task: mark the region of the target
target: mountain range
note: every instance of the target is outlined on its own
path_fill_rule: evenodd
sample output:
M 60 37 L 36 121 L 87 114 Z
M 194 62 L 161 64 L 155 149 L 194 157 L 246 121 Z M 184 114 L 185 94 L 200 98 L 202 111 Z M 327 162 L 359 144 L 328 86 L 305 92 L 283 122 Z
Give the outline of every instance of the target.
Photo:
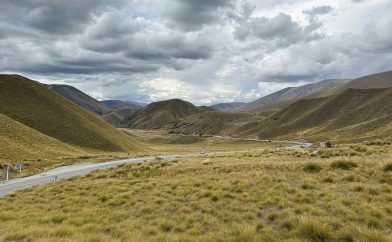
M 392 71 L 365 76 L 357 79 L 327 80 L 318 83 L 284 89 L 247 104 L 241 103 L 227 103 L 215 105 L 211 107 L 197 106 L 189 102 L 177 99 L 156 102 L 143 106 L 128 101 L 114 100 L 99 101 L 73 87 L 64 85 L 45 85 L 18 75 L 0 75 L 0 138 L 2 159 L 13 157 L 40 157 L 43 153 L 50 157 L 65 154 L 76 154 L 86 151 L 115 152 L 136 152 L 146 150 L 145 146 L 139 143 L 135 139 L 114 126 L 135 129 L 160 129 L 174 134 L 209 136 L 214 135 L 239 137 L 244 138 L 257 136 L 261 139 L 287 139 L 304 138 L 315 141 L 328 139 L 346 141 L 372 139 L 392 135 Z

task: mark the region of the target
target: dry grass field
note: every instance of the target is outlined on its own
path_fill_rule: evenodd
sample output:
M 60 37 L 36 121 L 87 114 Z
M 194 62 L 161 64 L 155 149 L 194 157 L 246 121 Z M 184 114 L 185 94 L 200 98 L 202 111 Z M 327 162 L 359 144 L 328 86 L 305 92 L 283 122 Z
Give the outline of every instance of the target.
M 365 145 L 344 145 L 328 149 L 315 148 L 307 150 L 294 151 L 269 149 L 260 152 L 173 160 L 159 160 L 138 164 L 128 165 L 115 169 L 95 172 L 88 175 L 15 193 L 0 199 L 0 241 L 240 241 L 336 241 L 387 242 L 392 240 L 392 145 L 382 142 L 373 142 Z
M 239 150 L 244 151 L 258 150 L 268 148 L 276 148 L 286 146 L 288 144 L 279 144 L 255 141 L 247 141 L 239 139 L 220 137 L 182 136 L 184 135 L 169 134 L 164 130 L 148 130 L 126 129 L 122 129 L 140 143 L 152 150 L 152 153 L 160 154 L 171 153 L 169 154 L 189 152 L 201 152 L 202 150 L 209 151 L 232 151 Z

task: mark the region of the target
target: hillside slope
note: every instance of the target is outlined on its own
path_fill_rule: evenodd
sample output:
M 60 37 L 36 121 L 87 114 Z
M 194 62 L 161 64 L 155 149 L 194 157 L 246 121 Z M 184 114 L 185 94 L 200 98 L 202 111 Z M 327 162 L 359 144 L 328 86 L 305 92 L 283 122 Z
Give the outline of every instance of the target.
M 109 113 L 101 116 L 102 119 L 107 122 L 115 126 L 120 126 L 124 123 L 122 122 L 129 117 L 137 111 L 139 109 L 136 109 L 132 107 L 128 107 L 124 106 L 125 107 L 119 107 L 116 109 L 115 109 Z
M 241 126 L 253 121 L 259 120 L 261 118 L 249 113 L 239 113 L 216 111 L 209 111 L 207 112 L 197 113 L 183 118 L 174 122 L 166 127 L 171 133 L 191 135 L 228 135 L 232 134 L 234 130 Z
M 152 103 L 134 113 L 134 114 L 124 121 L 124 125 L 127 127 L 137 129 L 157 129 L 181 119 L 192 114 L 204 112 L 208 110 L 212 110 L 211 108 L 201 107 L 197 107 L 190 103 L 182 100 L 176 99 L 171 100 L 163 101 Z
M 58 157 L 66 154 L 67 155 L 80 153 L 80 150 L 41 133 L 14 120 L 0 113 L 0 153 L 1 155 L 0 160 L 18 160 L 20 161 L 27 158 L 31 159 L 38 158 L 49 158 Z
M 392 87 L 385 89 L 348 89 L 338 94 L 328 97 L 312 99 L 306 99 L 297 101 L 271 116 L 265 121 L 260 123 L 254 127 L 250 128 L 248 134 L 257 133 L 260 138 L 266 138 L 283 136 L 300 137 L 305 137 L 317 139 L 331 138 L 336 139 L 377 137 L 392 134 Z
M 236 111 L 240 109 L 246 105 L 246 103 L 240 102 L 233 102 L 231 103 L 224 103 L 216 104 L 209 107 L 211 107 L 218 110 L 226 112 L 232 112 Z
M 60 141 L 74 146 L 106 151 L 137 151 L 144 148 L 127 135 L 111 126 L 96 116 L 48 89 L 44 85 L 17 75 L 0 75 L 0 113 L 41 133 L 54 138 Z
M 347 79 L 333 79 L 331 80 L 326 80 L 316 83 L 309 84 L 297 87 L 292 87 L 286 88 L 266 96 L 259 99 L 244 106 L 241 110 L 245 111 L 249 111 L 262 108 L 266 106 L 274 106 L 279 108 L 285 104 L 279 105 L 280 102 L 290 103 L 295 101 L 306 97 L 312 95 L 319 93 L 326 93 L 317 96 L 325 96 L 336 93 L 342 90 L 345 85 L 351 81 Z
M 48 88 L 69 100 L 89 111 L 94 113 L 98 115 L 108 114 L 111 110 L 111 109 L 95 99 L 79 90 L 74 87 L 66 85 L 49 85 Z
M 386 71 L 388 72 L 384 72 L 370 75 L 366 76 L 353 80 L 346 85 L 345 88 L 362 89 L 370 89 L 383 88 L 387 88 L 392 87 L 392 71 Z
M 131 102 L 127 101 L 115 100 L 104 100 L 99 102 L 106 106 L 110 108 L 115 109 L 127 107 L 135 109 L 140 109 L 144 106 Z

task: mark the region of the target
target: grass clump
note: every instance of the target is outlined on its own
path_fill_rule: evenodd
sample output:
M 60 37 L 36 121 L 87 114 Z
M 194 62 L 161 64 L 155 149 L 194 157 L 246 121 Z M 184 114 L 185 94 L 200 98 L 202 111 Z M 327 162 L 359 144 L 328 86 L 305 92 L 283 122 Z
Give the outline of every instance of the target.
M 333 162 L 332 161 L 331 166 L 333 169 L 336 169 L 349 170 L 357 167 L 357 164 L 354 162 L 350 160 L 338 160 Z
M 330 228 L 325 224 L 321 223 L 317 220 L 313 219 L 308 219 L 301 221 L 298 230 L 298 234 L 303 238 L 309 240 L 313 242 L 323 242 L 330 241 L 332 237 L 332 232 Z
M 389 163 L 385 165 L 383 169 L 384 172 L 392 172 L 392 163 Z
M 320 164 L 312 162 L 308 162 L 310 163 L 306 163 L 303 167 L 303 170 L 310 173 L 317 173 L 321 171 L 322 170 L 322 166 Z

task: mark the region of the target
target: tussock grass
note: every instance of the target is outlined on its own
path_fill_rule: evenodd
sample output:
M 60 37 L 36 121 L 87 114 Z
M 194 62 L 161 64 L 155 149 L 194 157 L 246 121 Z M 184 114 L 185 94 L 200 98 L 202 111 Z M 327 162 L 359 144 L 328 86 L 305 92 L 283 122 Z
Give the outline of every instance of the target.
M 383 170 L 385 171 L 383 172 L 392 172 L 392 163 L 389 163 L 385 165 Z
M 172 160 L 161 160 L 131 165 L 125 165 L 120 168 L 95 172 L 88 175 L 15 193 L 0 199 L 0 241 L 242 241 L 364 241 L 391 242 L 392 212 L 390 205 L 392 201 L 392 173 L 383 171 L 384 167 L 390 163 L 390 153 L 384 152 L 368 156 L 353 156 L 349 160 L 358 165 L 355 169 L 328 169 L 337 159 L 315 158 L 305 153 L 300 157 L 292 151 L 272 151 L 255 153 L 251 156 L 233 155 Z M 326 168 L 314 173 L 302 170 L 311 162 Z
M 316 173 L 321 171 L 322 170 L 322 166 L 320 164 L 312 162 L 311 162 L 304 164 L 303 170 L 310 173 Z
M 334 169 L 338 169 L 349 170 L 357 167 L 357 165 L 354 161 L 350 160 L 338 160 L 331 163 L 331 167 Z

